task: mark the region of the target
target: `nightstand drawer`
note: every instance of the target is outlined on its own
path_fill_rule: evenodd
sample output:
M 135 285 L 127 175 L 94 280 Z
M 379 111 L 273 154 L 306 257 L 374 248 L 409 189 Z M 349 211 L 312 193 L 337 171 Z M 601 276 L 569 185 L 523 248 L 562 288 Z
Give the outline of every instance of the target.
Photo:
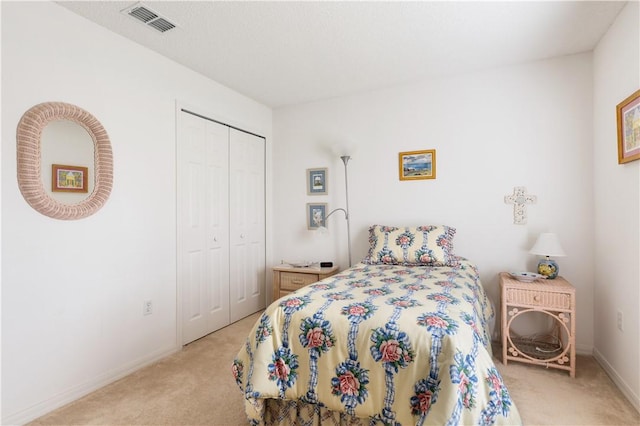
M 549 309 L 564 309 L 568 310 L 572 308 L 571 303 L 572 299 L 570 294 L 564 293 L 546 292 L 535 289 L 529 290 L 513 288 L 506 288 L 506 301 L 508 304 L 532 306 L 542 306 Z
M 282 272 L 280 276 L 280 290 L 290 291 L 294 291 L 300 288 L 313 283 L 319 281 L 319 276 L 316 274 L 300 273 Z

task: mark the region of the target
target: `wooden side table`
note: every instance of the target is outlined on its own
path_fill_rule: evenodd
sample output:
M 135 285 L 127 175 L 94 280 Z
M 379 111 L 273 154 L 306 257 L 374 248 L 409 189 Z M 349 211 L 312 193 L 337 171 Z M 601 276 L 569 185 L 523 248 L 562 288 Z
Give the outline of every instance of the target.
M 508 361 L 516 361 L 569 371 L 570 377 L 575 377 L 575 323 L 576 319 L 575 288 L 562 277 L 548 280 L 537 280 L 529 283 L 518 281 L 506 272 L 501 272 L 500 276 L 501 296 L 501 321 L 503 362 L 506 366 Z M 520 316 L 529 312 L 543 312 L 555 320 L 554 335 L 556 341 L 552 342 L 519 338 L 512 333 L 511 327 L 514 320 Z
M 327 267 L 305 267 L 303 268 L 286 265 L 273 266 L 273 299 L 275 300 L 307 285 L 314 283 L 337 273 L 339 269 L 339 266 Z

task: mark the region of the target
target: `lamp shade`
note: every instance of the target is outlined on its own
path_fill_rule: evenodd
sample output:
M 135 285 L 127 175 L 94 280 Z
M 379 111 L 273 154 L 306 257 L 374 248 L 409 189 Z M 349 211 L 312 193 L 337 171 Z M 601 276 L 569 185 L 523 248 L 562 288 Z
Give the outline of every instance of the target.
M 556 234 L 552 233 L 541 233 L 536 242 L 530 250 L 529 253 L 538 255 L 547 256 L 559 257 L 566 256 L 566 254 L 562 247 L 558 238 Z

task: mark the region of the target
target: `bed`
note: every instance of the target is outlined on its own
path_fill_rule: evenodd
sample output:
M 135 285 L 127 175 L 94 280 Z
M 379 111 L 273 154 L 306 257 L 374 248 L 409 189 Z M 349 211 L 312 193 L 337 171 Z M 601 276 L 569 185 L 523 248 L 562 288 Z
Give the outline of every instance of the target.
M 521 424 L 519 414 L 493 361 L 488 323 L 494 314 L 480 281 L 477 268 L 471 261 L 453 254 L 454 228 L 445 226 L 394 227 L 375 225 L 369 229 L 369 253 L 361 263 L 273 302 L 259 318 L 233 362 L 232 373 L 245 398 L 245 410 L 250 424 L 310 425 L 315 424 L 394 424 L 398 425 Z

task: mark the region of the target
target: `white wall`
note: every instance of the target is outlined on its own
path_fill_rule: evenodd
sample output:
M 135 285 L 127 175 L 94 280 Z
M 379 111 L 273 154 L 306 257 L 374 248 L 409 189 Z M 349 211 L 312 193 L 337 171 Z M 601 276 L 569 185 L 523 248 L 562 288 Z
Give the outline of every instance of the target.
M 193 105 L 221 120 L 266 136 L 270 155 L 272 115 L 271 110 L 92 23 L 50 2 L 2 2 L 2 424 L 23 423 L 176 349 L 176 300 L 175 101 Z M 24 201 L 17 187 L 15 130 L 20 117 L 29 107 L 44 101 L 63 101 L 83 107 L 100 120 L 110 136 L 114 155 L 114 185 L 110 200 L 97 214 L 79 221 L 58 221 L 39 214 Z M 153 315 L 142 316 L 143 300 L 153 300 Z
M 595 197 L 595 301 L 594 317 L 595 321 L 594 337 L 595 355 L 640 412 L 640 201 L 640 160 L 621 165 L 617 163 L 616 105 L 640 88 L 640 7 L 638 2 L 629 2 L 621 12 L 615 22 L 594 51 L 594 156 L 596 160 L 594 193 Z M 623 331 L 617 330 L 617 311 L 622 311 L 624 323 Z
M 562 274 L 577 287 L 577 345 L 579 351 L 590 353 L 593 346 L 593 239 L 592 80 L 591 53 L 573 56 L 429 81 L 423 83 L 274 110 L 274 190 L 275 260 L 335 260 L 342 266 L 347 265 L 345 221 L 339 212 L 328 220 L 333 238 L 322 240 L 306 230 L 305 205 L 309 202 L 328 202 L 330 209 L 345 206 L 343 166 L 339 158 L 340 146 L 347 146 L 352 159 L 348 166 L 354 260 L 362 260 L 368 248 L 368 227 L 373 224 L 405 225 L 446 224 L 456 227 L 455 252 L 476 261 L 484 284 L 497 306 L 499 298 L 497 273 L 501 271 L 535 270 L 538 258 L 527 253 L 540 232 L 551 230 L 557 232 L 568 257 L 558 259 Z M 438 177 L 434 180 L 398 181 L 398 152 L 436 148 Z M 514 186 L 525 186 L 528 192 L 537 196 L 537 204 L 528 206 L 528 225 L 513 225 L 513 206 L 504 204 L 504 196 L 512 194 Z M 325 196 L 306 196 L 305 168 L 329 167 L 329 194 Z

